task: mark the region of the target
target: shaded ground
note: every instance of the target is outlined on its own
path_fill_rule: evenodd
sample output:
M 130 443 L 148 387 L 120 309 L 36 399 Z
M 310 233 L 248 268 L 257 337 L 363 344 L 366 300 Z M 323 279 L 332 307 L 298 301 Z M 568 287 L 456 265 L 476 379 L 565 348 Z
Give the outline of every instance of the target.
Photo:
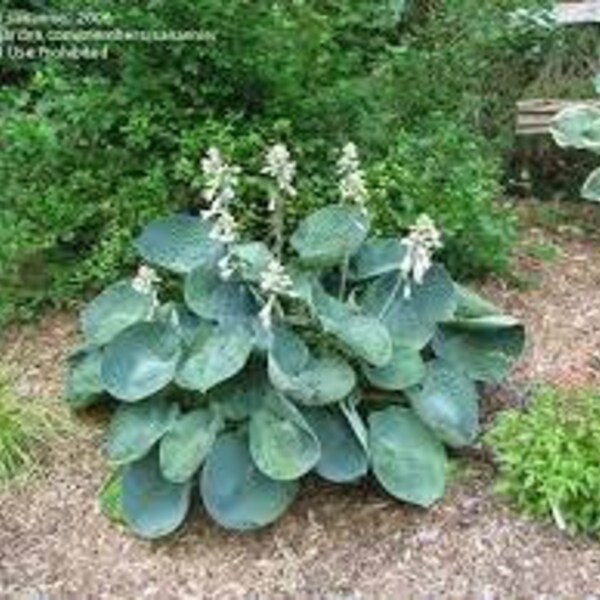
M 256 534 L 238 535 L 219 530 L 199 513 L 181 534 L 165 543 L 142 543 L 107 522 L 99 513 L 94 496 L 103 478 L 104 464 L 100 449 L 101 433 L 99 425 L 86 421 L 81 436 L 55 446 L 45 460 L 45 471 L 42 477 L 25 481 L 0 494 L 0 598 L 31 599 L 229 599 L 420 599 L 591 598 L 600 592 L 600 545 L 587 540 L 570 538 L 548 525 L 531 522 L 514 514 L 492 496 L 490 467 L 474 462 L 460 472 L 445 500 L 427 513 L 388 500 L 371 487 L 339 488 L 309 481 L 292 510 L 276 526 Z M 563 227 L 562 217 L 543 233 L 526 214 L 530 229 L 519 259 L 523 291 L 493 281 L 486 286 L 486 292 L 526 320 L 532 340 L 524 363 L 514 377 L 520 386 L 542 379 L 566 386 L 600 382 L 600 242 L 585 240 L 576 226 Z M 58 314 L 44 321 L 39 328 L 12 330 L 5 341 L 2 359 L 19 370 L 20 390 L 50 403 L 60 387 L 60 364 L 74 336 L 73 318 Z

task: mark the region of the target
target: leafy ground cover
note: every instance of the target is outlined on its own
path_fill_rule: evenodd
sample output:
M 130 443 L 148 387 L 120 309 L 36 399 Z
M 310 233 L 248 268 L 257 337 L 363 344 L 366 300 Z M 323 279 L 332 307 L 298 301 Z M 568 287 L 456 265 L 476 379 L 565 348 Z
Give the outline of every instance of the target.
M 87 420 L 84 437 L 54 448 L 48 457 L 48 476 L 0 492 L 0 594 L 47 595 L 62 598 L 132 598 L 144 590 L 148 598 L 173 599 L 185 596 L 204 598 L 385 598 L 528 597 L 546 594 L 556 597 L 585 597 L 600 589 L 598 544 L 583 538 L 572 538 L 550 526 L 519 517 L 492 494 L 493 473 L 487 461 L 469 459 L 458 468 L 446 499 L 428 512 L 396 504 L 369 486 L 343 487 L 312 483 L 305 487 L 293 508 L 276 526 L 246 537 L 223 531 L 201 515 L 169 543 L 140 544 L 101 516 L 94 497 L 105 476 L 105 465 L 99 443 L 105 423 L 101 413 Z M 513 378 L 514 393 L 493 393 L 486 402 L 488 412 L 519 403 L 529 384 L 542 379 L 563 387 L 599 385 L 600 311 L 600 240 L 588 234 L 595 227 L 593 207 L 520 209 L 526 231 L 517 258 L 518 287 L 494 280 L 482 290 L 525 321 L 531 337 L 526 359 Z M 62 376 L 59 366 L 75 339 L 75 316 L 61 313 L 45 319 L 39 327 L 9 329 L 2 344 L 4 362 L 21 364 L 18 390 L 29 395 L 34 393 L 49 403 L 59 393 Z M 551 246 L 553 253 L 538 251 Z

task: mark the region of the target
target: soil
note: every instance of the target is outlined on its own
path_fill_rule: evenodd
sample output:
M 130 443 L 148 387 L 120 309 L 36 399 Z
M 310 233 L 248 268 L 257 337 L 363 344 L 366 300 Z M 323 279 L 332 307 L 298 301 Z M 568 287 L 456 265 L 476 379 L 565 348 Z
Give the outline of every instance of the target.
M 44 456 L 42 472 L 0 490 L 0 598 L 24 600 L 242 599 L 255 600 L 301 599 L 356 600 L 395 599 L 600 599 L 600 546 L 591 540 L 562 533 L 551 524 L 531 521 L 516 514 L 493 494 L 493 468 L 489 463 L 472 459 L 462 462 L 444 500 L 427 512 L 404 506 L 387 498 L 371 484 L 343 488 L 308 480 L 293 508 L 276 525 L 257 533 L 241 535 L 224 531 L 209 522 L 200 509 L 180 533 L 164 542 L 147 543 L 134 538 L 99 514 L 95 495 L 107 471 L 101 448 L 103 424 L 98 418 L 78 419 L 77 433 L 52 446 Z M 496 280 L 488 283 L 482 291 L 523 319 L 528 326 L 530 341 L 525 360 L 515 373 L 511 386 L 518 392 L 491 399 L 489 405 L 515 403 L 531 385 L 542 381 L 568 387 L 597 384 L 600 380 L 600 243 L 577 226 L 541 228 L 526 208 L 522 216 L 528 230 L 517 256 L 521 290 Z M 17 374 L 18 391 L 65 412 L 57 403 L 65 354 L 75 341 L 76 321 L 70 314 L 54 314 L 35 327 L 15 328 L 6 333 L 0 359 Z

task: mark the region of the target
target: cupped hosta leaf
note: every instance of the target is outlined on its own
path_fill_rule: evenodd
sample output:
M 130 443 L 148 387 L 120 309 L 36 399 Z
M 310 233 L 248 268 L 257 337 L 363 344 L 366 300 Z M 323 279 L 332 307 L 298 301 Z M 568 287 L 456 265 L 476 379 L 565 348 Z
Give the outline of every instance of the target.
M 80 409 L 85 408 L 93 404 L 104 390 L 101 378 L 102 350 L 98 348 L 80 350 L 70 357 L 68 363 L 68 373 L 64 396 L 66 401 L 71 408 Z
M 390 407 L 384 410 L 372 413 L 369 417 L 369 445 L 373 471 L 377 479 L 390 494 L 401 500 L 427 508 L 443 496 L 445 484 L 446 454 L 441 443 L 412 410 L 398 407 Z
M 427 375 L 422 385 L 409 391 L 409 396 L 414 410 L 425 424 L 444 442 L 453 447 L 461 447 L 471 444 L 477 435 L 479 426 L 478 394 L 473 382 L 462 372 L 440 360 L 434 360 L 428 364 Z
M 303 410 L 303 414 L 320 441 L 321 453 L 319 461 L 315 466 L 315 470 L 322 478 L 338 483 L 356 481 L 368 472 L 368 458 L 363 446 L 353 431 L 345 417 L 337 407 L 333 408 L 312 408 Z
M 211 227 L 210 223 L 203 222 L 200 218 L 182 214 L 177 214 L 156 220 L 148 225 L 134 243 L 136 248 L 145 261 L 179 273 L 187 273 L 201 265 L 214 264 L 223 253 L 223 245 L 209 237 Z
M 200 327 L 205 325 L 207 321 L 204 321 L 184 305 L 179 303 L 170 302 L 159 307 L 155 317 L 156 319 L 167 323 L 175 329 L 181 338 L 184 345 L 189 346 L 193 341 Z
M 339 264 L 356 253 L 366 238 L 369 226 L 368 220 L 358 207 L 341 205 L 331 205 L 314 212 L 301 222 L 298 228 L 291 238 L 291 243 L 305 265 L 320 268 L 330 267 Z
M 217 273 L 204 267 L 199 267 L 187 275 L 185 283 L 184 292 L 186 303 L 191 310 L 201 317 L 221 322 L 231 322 L 247 320 L 257 315 L 258 310 L 256 301 L 252 296 L 245 284 L 231 281 L 222 281 Z
M 161 439 L 159 453 L 161 471 L 165 478 L 176 483 L 182 483 L 190 479 L 198 469 L 208 454 L 223 424 L 221 419 L 217 413 L 208 409 L 196 409 L 179 417 Z
M 241 373 L 210 390 L 208 396 L 210 403 L 223 419 L 234 421 L 243 421 L 249 418 L 251 414 L 261 406 L 263 398 L 270 385 L 262 366 L 250 363 Z
M 582 189 L 582 195 L 584 199 L 592 201 L 600 201 L 600 168 L 593 171 L 589 176 L 584 185 Z
M 178 414 L 178 406 L 162 397 L 156 397 L 134 404 L 119 406 L 112 418 L 108 433 L 107 444 L 107 453 L 110 460 L 115 463 L 120 464 L 130 463 L 146 455 L 152 447 L 173 426 Z
M 475 318 L 496 315 L 500 312 L 498 308 L 480 296 L 471 289 L 459 284 L 455 284 L 457 295 L 458 305 L 456 311 L 456 318 L 463 319 Z
M 413 349 L 400 346 L 395 346 L 393 350 L 392 357 L 389 363 L 383 367 L 376 368 L 367 365 L 363 365 L 363 371 L 368 380 L 373 386 L 384 390 L 397 391 L 406 389 L 419 383 L 423 380 L 426 371 L 424 362 L 419 352 Z
M 277 520 L 293 501 L 297 491 L 297 481 L 278 481 L 271 479 L 258 470 L 253 461 L 248 448 L 248 437 L 245 432 L 239 431 L 220 435 L 208 456 L 202 471 L 200 487 L 204 506 L 211 517 L 222 526 L 234 530 L 249 530 L 265 526 Z
M 181 341 L 175 330 L 169 325 L 159 322 L 144 322 L 133 325 L 116 336 L 105 348 L 101 371 L 103 386 L 115 398 L 128 402 L 135 402 L 156 393 L 173 380 L 181 353 Z
M 244 280 L 249 281 L 256 282 L 260 281 L 261 274 L 265 271 L 269 263 L 275 258 L 267 246 L 262 242 L 250 242 L 248 243 L 237 244 L 232 246 L 230 252 L 233 262 L 236 266 L 239 273 Z
M 131 280 L 122 280 L 110 286 L 88 304 L 82 313 L 81 320 L 82 328 L 86 341 L 90 345 L 102 345 L 107 343 L 119 333 L 131 325 L 149 317 L 153 307 L 153 300 L 151 295 L 138 292 L 132 287 Z
M 294 405 L 282 396 L 273 391 L 265 396 L 262 407 L 252 414 L 250 421 L 250 451 L 255 464 L 266 475 L 275 480 L 295 480 L 311 470 L 318 462 L 320 455 L 320 445 L 317 437 L 299 411 Z
M 459 303 L 453 281 L 441 265 L 433 265 L 426 275 L 422 284 L 411 284 L 409 297 L 405 292 L 404 283 L 400 282 L 396 274 L 385 275 L 372 282 L 367 288 L 362 300 L 363 310 L 369 314 L 379 317 L 388 330 L 394 345 L 421 350 L 430 342 L 435 332 L 436 323 L 452 317 Z
M 362 280 L 392 272 L 398 272 L 401 264 L 406 254 L 406 246 L 402 244 L 401 240 L 394 238 L 387 238 L 385 239 L 375 239 L 367 241 L 360 249 L 352 261 L 350 273 L 351 277 L 355 280 Z
M 525 340 L 524 328 L 519 322 L 511 317 L 497 315 L 472 319 L 461 319 L 442 324 L 432 346 L 436 354 L 475 380 L 497 382 L 505 377 L 523 352 Z
M 556 143 L 562 147 L 570 147 L 578 149 L 586 149 L 598 152 L 600 149 L 600 109 L 588 106 L 581 105 L 567 108 L 559 113 L 551 122 L 550 131 Z
M 153 539 L 167 535 L 173 532 L 183 523 L 189 508 L 192 485 L 190 481 L 182 484 L 172 482 L 165 479 L 162 475 L 160 470 L 157 451 L 153 451 L 141 460 L 127 466 L 123 471 L 121 489 L 121 504 L 124 519 L 131 530 L 136 534 L 144 538 Z
M 176 376 L 176 382 L 183 388 L 205 392 L 216 385 L 232 377 L 244 368 L 253 348 L 254 338 L 251 330 L 243 325 L 239 324 L 234 326 L 212 327 L 202 328 L 186 354 Z
M 392 355 L 392 341 L 386 327 L 375 317 L 358 313 L 353 310 L 346 304 L 327 294 L 321 289 L 315 289 L 313 295 L 313 303 L 319 319 L 325 331 L 337 337 L 345 347 L 358 357 L 375 366 L 382 366 L 388 364 Z

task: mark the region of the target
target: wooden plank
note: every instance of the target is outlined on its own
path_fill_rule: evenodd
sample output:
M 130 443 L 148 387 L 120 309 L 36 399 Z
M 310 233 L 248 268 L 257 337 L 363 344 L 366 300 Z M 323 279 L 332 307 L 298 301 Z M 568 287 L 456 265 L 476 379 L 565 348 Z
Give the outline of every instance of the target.
M 600 0 L 588 0 L 583 2 L 566 2 L 557 4 L 554 10 L 554 17 L 559 25 L 565 25 L 600 24 Z
M 560 112 L 566 108 L 580 105 L 592 107 L 600 108 L 600 100 L 581 100 L 577 101 L 557 99 L 533 99 L 521 101 L 517 103 L 517 120 L 516 131 L 518 135 L 539 135 L 548 133 L 551 120 Z

